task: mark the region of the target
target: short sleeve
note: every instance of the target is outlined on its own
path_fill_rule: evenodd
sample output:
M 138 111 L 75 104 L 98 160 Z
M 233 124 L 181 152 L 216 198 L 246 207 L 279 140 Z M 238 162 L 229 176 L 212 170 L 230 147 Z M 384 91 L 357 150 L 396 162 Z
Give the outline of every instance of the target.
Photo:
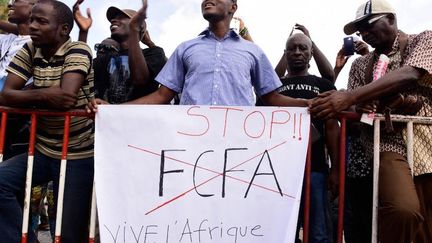
M 64 62 L 62 74 L 69 72 L 77 72 L 86 75 L 90 74 L 91 69 L 92 65 L 92 56 L 91 51 L 87 44 L 80 42 L 75 42 L 69 49 L 66 53 L 65 58 L 65 62 Z
M 413 41 L 409 44 L 408 49 L 409 47 L 409 53 L 405 60 L 404 65 L 422 69 L 427 71 L 430 74 L 432 74 L 432 31 L 424 31 L 414 37 Z
M 336 90 L 336 88 L 334 84 L 328 80 L 323 78 L 320 78 L 319 83 L 321 86 L 321 92 L 325 92 L 333 90 Z
M 26 81 L 30 79 L 32 76 L 32 61 L 35 51 L 34 46 L 30 43 L 26 43 L 21 50 L 19 50 L 12 60 L 7 68 L 7 72 L 12 73 L 20 77 Z
M 258 95 L 262 96 L 271 92 L 282 86 L 282 84 L 279 78 L 273 68 L 269 60 L 265 54 L 259 49 L 258 59 L 256 61 L 252 76 L 252 80 L 255 89 Z
M 184 46 L 180 44 L 176 49 L 157 76 L 156 76 L 155 80 L 164 86 L 178 93 L 181 93 L 183 88 L 185 76 L 185 70 L 183 58 Z

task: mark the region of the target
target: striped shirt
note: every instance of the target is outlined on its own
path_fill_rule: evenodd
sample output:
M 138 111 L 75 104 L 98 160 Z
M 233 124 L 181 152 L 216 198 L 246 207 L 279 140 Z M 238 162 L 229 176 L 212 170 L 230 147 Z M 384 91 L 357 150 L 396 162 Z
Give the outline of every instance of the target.
M 40 49 L 33 46 L 31 42 L 25 44 L 21 50 L 15 56 L 7 69 L 8 72 L 13 73 L 26 80 L 33 76 L 34 84 L 34 88 L 45 88 L 61 84 L 62 75 L 68 72 L 75 72 L 85 74 L 85 79 L 78 93 L 78 100 L 75 109 L 84 108 L 90 98 L 94 96 L 93 89 L 93 75 L 91 50 L 84 42 L 72 42 L 68 39 L 48 61 L 44 59 Z M 64 123 L 64 117 L 39 117 L 37 122 L 36 143 L 36 149 L 47 156 L 60 159 L 61 157 Z M 93 121 L 85 117 L 71 117 L 68 151 L 68 159 L 79 159 L 88 158 L 93 156 L 94 133 Z M 67 83 L 67 80 L 62 81 Z

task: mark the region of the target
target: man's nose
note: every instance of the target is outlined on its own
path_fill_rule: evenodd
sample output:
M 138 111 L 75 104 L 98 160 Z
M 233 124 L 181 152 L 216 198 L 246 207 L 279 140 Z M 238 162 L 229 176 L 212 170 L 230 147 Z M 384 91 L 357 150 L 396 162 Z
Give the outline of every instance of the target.
M 301 52 L 300 47 L 299 49 L 298 47 L 294 49 L 294 54 L 298 55 L 302 53 Z

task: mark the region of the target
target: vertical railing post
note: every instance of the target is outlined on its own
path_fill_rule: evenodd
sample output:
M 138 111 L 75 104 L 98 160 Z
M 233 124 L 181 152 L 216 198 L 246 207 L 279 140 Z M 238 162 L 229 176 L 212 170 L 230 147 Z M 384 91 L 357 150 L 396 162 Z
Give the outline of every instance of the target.
M 61 162 L 59 180 L 58 194 L 57 205 L 56 219 L 55 238 L 55 243 L 60 243 L 61 239 L 62 214 L 63 212 L 63 203 L 64 197 L 65 183 L 67 163 L 67 152 L 68 150 L 69 136 L 70 116 L 69 114 L 65 116 L 63 142 Z
M 89 243 L 94 243 L 95 241 L 95 236 L 96 218 L 96 196 L 95 189 L 95 185 L 93 182 L 92 200 L 91 205 L 91 209 L 90 226 L 89 239 Z
M 312 136 L 310 131 L 308 146 L 305 169 L 305 177 L 304 181 L 305 185 L 304 190 L 304 213 L 303 234 L 303 243 L 307 243 L 309 242 L 309 238 L 310 210 L 310 202 L 311 180 L 311 166 L 312 148 L 311 150 L 312 144 Z
M 31 115 L 31 123 L 30 136 L 28 154 L 27 166 L 25 186 L 25 196 L 23 212 L 22 235 L 21 239 L 21 243 L 27 243 L 28 237 L 29 216 L 30 210 L 30 202 L 32 182 L 32 178 L 34 158 L 35 139 L 36 135 L 37 116 L 34 112 Z
M 414 136 L 413 133 L 413 121 L 408 121 L 407 124 L 407 158 L 409 166 L 411 170 L 412 176 L 414 171 L 413 168 L 413 152 L 413 146 L 414 148 L 413 141 Z
M 377 243 L 378 239 L 378 202 L 379 182 L 379 178 L 380 156 L 380 120 L 375 118 L 374 123 L 374 143 L 373 166 L 373 197 L 372 220 L 372 236 L 371 242 L 373 243 Z
M 343 243 L 343 232 L 344 214 L 345 192 L 345 176 L 346 144 L 346 118 L 342 116 L 341 121 L 341 127 L 339 149 L 339 162 L 340 160 L 339 169 L 339 186 L 338 209 L 338 220 L 337 241 L 339 243 Z
M 3 160 L 4 155 L 5 137 L 6 133 L 7 121 L 8 113 L 6 112 L 2 112 L 1 122 L 0 126 L 0 164 Z

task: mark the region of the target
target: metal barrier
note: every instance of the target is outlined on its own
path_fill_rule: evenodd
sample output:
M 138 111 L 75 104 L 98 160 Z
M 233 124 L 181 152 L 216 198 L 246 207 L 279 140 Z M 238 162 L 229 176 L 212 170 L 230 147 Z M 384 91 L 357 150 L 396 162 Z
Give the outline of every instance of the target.
M 339 157 L 340 162 L 339 165 L 339 186 L 338 209 L 338 216 L 337 239 L 337 243 L 343 243 L 343 229 L 344 219 L 343 214 L 344 216 L 345 196 L 345 184 L 346 162 L 346 128 L 347 120 L 356 121 L 360 120 L 360 116 L 358 113 L 348 112 L 343 112 L 339 114 L 340 128 Z
M 31 115 L 31 123 L 29 144 L 26 176 L 25 189 L 25 195 L 23 213 L 22 234 L 21 243 L 26 243 L 28 239 L 29 213 L 30 207 L 30 201 L 34 154 L 37 120 L 37 116 L 49 116 L 64 117 L 65 119 L 61 161 L 59 183 L 57 205 L 56 225 L 55 236 L 55 242 L 58 243 L 61 241 L 61 230 L 63 206 L 64 189 L 66 173 L 67 157 L 69 138 L 69 129 L 71 116 L 86 117 L 94 118 L 94 114 L 89 114 L 82 110 L 74 110 L 62 112 L 43 110 L 23 109 L 19 109 L 0 106 L 0 111 L 2 115 L 0 129 L 0 162 L 2 162 L 4 153 L 4 148 L 8 114 Z M 95 199 L 94 186 L 91 210 L 90 231 L 89 242 L 94 242 L 96 213 Z
M 338 117 L 341 123 L 340 142 L 340 167 L 339 174 L 340 178 L 339 185 L 339 197 L 337 243 L 343 243 L 343 223 L 345 186 L 345 171 L 346 159 L 345 155 L 346 137 L 346 120 L 357 121 L 361 118 L 359 114 L 350 112 L 342 112 Z M 380 159 L 379 155 L 380 139 L 380 123 L 385 120 L 384 115 L 376 114 L 374 121 L 374 143 L 373 166 L 373 198 L 372 231 L 371 242 L 374 243 L 378 242 L 377 225 L 378 227 L 378 194 L 379 172 Z M 407 123 L 407 160 L 411 169 L 413 168 L 413 140 L 414 136 L 413 131 L 413 124 L 425 124 L 429 125 L 432 124 L 432 117 L 405 116 L 401 115 L 391 115 L 391 120 L 394 122 L 400 122 Z
M 373 218 L 372 229 L 372 237 L 371 242 L 374 243 L 378 242 L 377 225 L 378 227 L 378 193 L 379 171 L 380 159 L 379 155 L 380 139 L 380 123 L 385 120 L 385 116 L 379 115 L 374 118 L 374 151 L 373 164 L 374 162 L 373 171 L 373 213 L 372 220 Z M 414 123 L 419 124 L 428 125 L 432 125 L 432 117 L 405 116 L 401 115 L 392 115 L 391 117 L 392 121 L 406 123 L 407 125 L 407 160 L 413 174 L 413 142 L 414 136 L 413 131 Z

